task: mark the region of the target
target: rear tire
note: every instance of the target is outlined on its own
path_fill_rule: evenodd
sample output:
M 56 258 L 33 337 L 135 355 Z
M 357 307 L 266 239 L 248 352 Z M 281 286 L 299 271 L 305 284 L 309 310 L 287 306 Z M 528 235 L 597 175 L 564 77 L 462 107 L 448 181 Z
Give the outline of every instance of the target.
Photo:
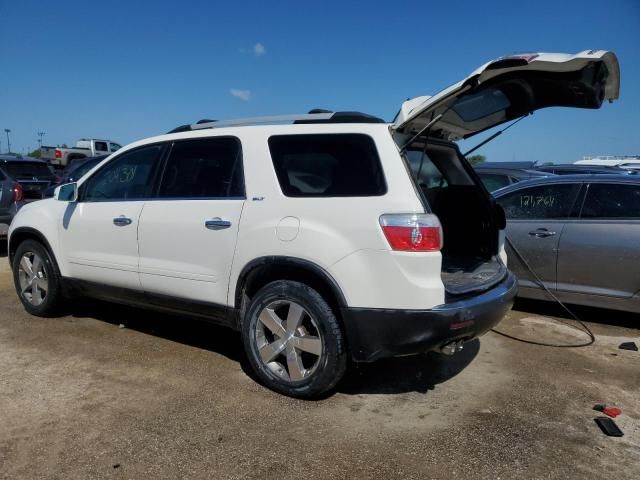
M 16 291 L 24 307 L 31 315 L 43 317 L 50 317 L 58 315 L 64 302 L 59 276 L 51 254 L 41 243 L 33 240 L 27 240 L 19 244 L 13 259 L 12 269 Z
M 270 389 L 288 396 L 299 398 L 314 398 L 333 388 L 344 375 L 347 357 L 344 338 L 337 319 L 331 308 L 319 293 L 303 283 L 283 280 L 267 284 L 250 299 L 242 321 L 242 334 L 243 344 L 250 363 L 259 380 Z

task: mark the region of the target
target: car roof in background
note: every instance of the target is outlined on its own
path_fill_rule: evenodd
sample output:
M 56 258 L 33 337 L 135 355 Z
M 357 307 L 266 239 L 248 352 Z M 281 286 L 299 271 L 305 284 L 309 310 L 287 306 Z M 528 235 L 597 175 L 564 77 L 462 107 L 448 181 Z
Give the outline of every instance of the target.
M 549 172 L 534 170 L 519 168 L 511 168 L 491 167 L 489 168 L 476 168 L 476 172 L 479 174 L 503 174 L 518 177 L 538 177 L 553 176 L 553 174 Z
M 498 197 L 508 193 L 532 186 L 543 185 L 566 183 L 623 183 L 640 185 L 640 176 L 632 175 L 606 174 L 572 174 L 570 175 L 556 175 L 530 178 L 514 184 L 509 185 L 492 192 L 492 195 Z
M 475 165 L 474 168 L 478 169 L 493 168 L 519 169 L 524 170 L 534 168 L 537 162 L 526 162 L 528 161 L 517 162 L 485 162 Z
M 4 163 L 16 161 L 17 162 L 26 162 L 43 163 L 48 164 L 46 161 L 39 159 L 31 157 L 21 156 L 22 157 L 7 155 L 0 155 L 0 162 L 6 162 Z

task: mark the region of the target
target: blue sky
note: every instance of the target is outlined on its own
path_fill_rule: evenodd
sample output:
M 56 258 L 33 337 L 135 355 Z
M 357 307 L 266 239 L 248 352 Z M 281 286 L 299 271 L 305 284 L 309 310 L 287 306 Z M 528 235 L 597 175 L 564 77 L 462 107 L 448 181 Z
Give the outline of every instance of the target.
M 547 109 L 536 113 L 478 152 L 495 161 L 530 160 L 568 162 L 593 154 L 640 154 L 640 0 L 532 2 L 531 8 L 514 1 L 402 2 L 312 2 L 120 1 L 60 0 L 55 2 L 0 0 L 0 128 L 3 152 L 7 149 L 3 128 L 11 128 L 12 150 L 21 152 L 37 147 L 37 130 L 45 130 L 44 144 L 73 143 L 79 137 L 107 137 L 125 144 L 201 118 L 215 119 L 303 112 L 315 107 L 364 111 L 391 120 L 405 98 L 436 93 L 490 59 L 509 53 L 539 51 L 576 52 L 587 49 L 608 49 L 618 53 L 622 75 L 620 100 L 599 110 Z M 461 145 L 464 150 L 487 136 L 482 133 Z

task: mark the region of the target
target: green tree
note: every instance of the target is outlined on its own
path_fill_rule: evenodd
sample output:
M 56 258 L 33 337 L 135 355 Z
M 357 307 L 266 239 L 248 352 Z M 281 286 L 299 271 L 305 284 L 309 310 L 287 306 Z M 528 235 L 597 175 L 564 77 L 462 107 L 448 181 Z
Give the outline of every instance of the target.
M 467 156 L 467 160 L 472 164 L 470 165 L 477 165 L 486 161 L 486 156 L 478 154 L 479 155 L 472 155 L 468 157 Z
M 28 156 L 34 158 L 39 158 L 41 157 L 41 153 L 40 149 L 37 149 L 33 151 L 29 153 L 28 152 Z

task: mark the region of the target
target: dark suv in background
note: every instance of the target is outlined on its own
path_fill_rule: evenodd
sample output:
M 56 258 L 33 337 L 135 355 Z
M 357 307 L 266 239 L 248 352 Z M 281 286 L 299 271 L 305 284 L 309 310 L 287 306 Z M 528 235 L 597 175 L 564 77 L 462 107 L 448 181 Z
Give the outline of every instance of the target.
M 22 205 L 26 202 L 43 198 L 46 189 L 51 185 L 57 183 L 59 179 L 55 174 L 47 162 L 32 158 L 4 155 L 0 159 L 0 238 L 6 237 L 9 226 L 13 217 Z

